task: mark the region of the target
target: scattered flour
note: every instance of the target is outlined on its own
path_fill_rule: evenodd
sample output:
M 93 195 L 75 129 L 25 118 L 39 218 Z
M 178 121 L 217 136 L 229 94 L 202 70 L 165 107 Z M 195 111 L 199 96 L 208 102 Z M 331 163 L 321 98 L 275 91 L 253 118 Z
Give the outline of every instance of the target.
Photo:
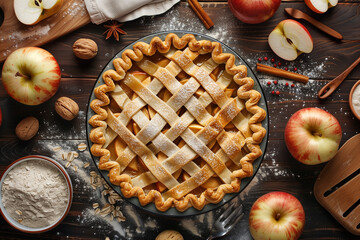
M 193 18 L 183 18 L 180 13 L 178 8 L 174 7 L 166 13 L 167 17 L 159 17 L 155 16 L 143 18 L 140 19 L 140 25 L 145 26 L 157 26 L 158 31 L 163 31 L 180 30 L 194 32 L 204 34 L 208 36 L 212 37 L 226 44 L 236 45 L 236 41 L 231 37 L 227 33 L 227 24 L 229 20 L 227 17 L 221 17 L 221 20 L 217 21 L 215 26 L 209 30 L 206 29 L 201 22 L 197 19 L 195 13 Z M 199 22 L 194 24 L 194 20 Z M 227 16 L 227 14 L 222 14 L 223 16 Z M 227 9 L 223 9 L 220 11 L 224 11 Z M 221 13 L 218 14 L 221 15 Z
M 310 56 L 302 56 L 296 61 L 283 63 L 282 68 L 287 67 L 291 70 L 297 67 L 299 73 L 308 75 L 311 79 L 307 85 L 296 83 L 294 88 L 285 86 L 286 82 L 291 85 L 292 81 L 283 80 L 256 72 L 255 68 L 258 57 L 264 57 L 263 53 L 245 53 L 240 43 L 235 39 L 227 35 L 228 21 L 236 21 L 227 14 L 220 12 L 215 26 L 210 30 L 206 30 L 201 22 L 194 24 L 194 19 L 183 19 L 178 7 L 175 7 L 161 16 L 144 17 L 136 21 L 138 25 L 145 26 L 154 26 L 161 31 L 181 30 L 201 33 L 214 38 L 228 45 L 243 57 L 256 74 L 265 93 L 269 105 L 270 126 L 275 126 L 274 122 L 278 121 L 289 115 L 289 111 L 293 111 L 294 104 L 287 104 L 288 99 L 302 101 L 304 107 L 308 105 L 307 99 L 313 99 L 323 83 L 312 79 L 322 79 L 330 67 L 326 63 L 332 59 L 326 58 L 318 62 L 310 61 Z M 75 188 L 82 189 L 83 193 L 90 196 L 89 205 L 83 209 L 82 213 L 76 219 L 81 225 L 89 226 L 95 235 L 108 236 L 112 239 L 146 239 L 147 234 L 154 235 L 166 226 L 167 220 L 151 216 L 144 217 L 139 215 L 134 207 L 125 202 L 120 204 L 126 218 L 126 222 L 120 222 L 99 216 L 90 204 L 97 202 L 104 206 L 108 200 L 102 196 L 100 188 L 94 190 L 90 183 L 90 171 L 95 169 L 88 150 L 79 154 L 79 157 L 73 160 L 68 170 L 72 178 Z M 259 186 L 260 182 L 270 178 L 284 176 L 298 179 L 300 176 L 288 169 L 280 169 L 277 160 L 279 152 L 274 145 L 269 144 L 264 162 L 253 179 L 237 199 L 243 200 L 250 195 L 253 189 Z M 76 140 L 86 138 L 85 124 L 80 124 L 83 128 L 78 132 L 60 129 L 55 125 L 43 122 L 44 129 L 55 132 L 56 139 L 44 141 L 43 148 L 44 152 L 48 152 L 50 156 L 59 161 L 65 166 L 66 162 L 61 159 L 61 151 L 54 152 L 53 148 L 57 147 L 61 139 L 68 139 L 73 140 L 60 146 L 63 152 L 76 151 L 74 143 L 79 144 L 85 141 Z M 192 219 L 186 218 L 179 222 L 179 226 L 194 236 L 201 239 L 211 230 L 213 223 L 219 215 L 220 210 L 199 215 Z M 77 14 L 83 14 L 82 8 L 85 8 L 82 2 L 76 1 L 63 15 L 75 16 Z M 85 111 L 79 111 L 78 120 L 85 122 Z M 15 41 L 24 35 L 14 32 L 11 37 Z M 37 33 L 40 37 L 53 26 L 49 26 Z M 272 90 L 280 90 L 281 96 L 270 95 Z M 275 110 L 274 105 L 283 104 L 281 111 Z M 47 132 L 39 132 L 40 137 L 46 139 Z M 83 167 L 86 162 L 90 162 L 89 169 Z M 54 113 L 43 110 L 42 114 L 52 114 Z M 105 57 L 112 57 L 111 53 L 105 53 Z M 271 130 L 270 134 L 276 136 L 276 132 Z M 272 84 L 274 80 L 279 81 L 277 85 Z M 271 86 L 267 85 L 267 81 L 271 81 Z M 74 165 L 78 167 L 77 171 L 74 170 Z M 0 43 L 4 40 L 0 36 Z M 63 235 L 59 231 L 58 235 Z M 271 58 L 276 56 L 267 56 Z M 228 10 L 224 8 L 222 11 Z
M 180 225 L 189 231 L 195 236 L 201 237 L 201 234 L 199 232 L 199 228 L 200 230 L 199 226 L 198 226 L 196 221 L 192 219 L 186 219 L 182 220 L 180 224 L 182 224 Z
M 87 14 L 87 12 L 85 4 L 83 1 L 73 1 L 69 7 L 63 12 L 63 17 L 66 17 L 68 15 L 73 17 L 76 16 L 83 16 Z
M 80 130 L 76 128 L 75 129 L 75 124 L 67 124 L 65 125 L 60 123 L 58 124 L 53 124 L 53 122 L 49 122 L 44 119 L 40 124 L 42 126 L 38 134 L 39 134 L 42 139 L 46 139 L 49 131 L 53 133 L 52 138 L 53 139 L 59 139 L 57 140 L 65 139 L 69 139 L 73 140 L 78 139 L 85 139 L 86 137 L 86 125 L 84 124 L 79 124 L 80 128 Z M 57 116 L 55 116 L 55 111 L 51 110 L 50 111 L 45 109 L 40 112 L 40 114 L 44 115 L 46 114 L 54 118 L 58 119 L 62 122 L 65 122 Z M 85 122 L 86 117 L 86 113 L 84 110 L 80 110 L 77 117 L 73 121 Z M 41 131 L 41 129 L 43 129 L 46 131 Z

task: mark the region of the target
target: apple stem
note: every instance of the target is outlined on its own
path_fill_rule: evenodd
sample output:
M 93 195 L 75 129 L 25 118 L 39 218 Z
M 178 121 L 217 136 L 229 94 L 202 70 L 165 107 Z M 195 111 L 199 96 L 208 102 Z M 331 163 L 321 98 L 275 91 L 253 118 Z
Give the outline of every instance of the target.
M 276 213 L 275 219 L 278 221 L 280 218 L 281 214 L 279 213 L 280 212 Z
M 27 79 L 30 79 L 28 76 L 21 73 L 20 72 L 16 72 L 15 76 L 18 77 L 23 77 Z

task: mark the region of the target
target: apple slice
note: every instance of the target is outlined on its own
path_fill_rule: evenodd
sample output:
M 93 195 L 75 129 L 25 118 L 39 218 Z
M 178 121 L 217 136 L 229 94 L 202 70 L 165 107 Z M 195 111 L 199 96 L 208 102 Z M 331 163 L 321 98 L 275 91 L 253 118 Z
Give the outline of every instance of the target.
M 126 144 L 119 136 L 117 137 L 116 137 L 114 145 L 115 147 L 115 152 L 117 156 L 118 158 L 122 152 L 123 152 L 127 145 Z
M 173 177 L 176 179 L 178 179 L 181 173 L 182 173 L 182 169 L 181 169 L 177 170 L 177 171 L 173 173 Z
M 308 30 L 300 23 L 294 20 L 288 19 L 280 22 L 270 34 L 268 40 L 270 46 L 274 53 L 281 58 L 285 60 L 291 61 L 296 59 L 301 53 L 310 53 L 313 48 L 313 43 L 312 38 Z
M 306 5 L 313 11 L 320 14 L 325 13 L 328 9 L 337 5 L 338 1 L 339 0 L 305 0 Z
M 182 183 L 183 182 L 184 182 L 191 177 L 188 173 L 184 171 L 181 176 Z
M 138 171 L 138 166 L 135 159 L 133 159 L 128 165 L 128 166 L 131 170 Z
M 21 23 L 28 25 L 33 25 L 57 12 L 61 7 L 62 6 L 63 0 L 14 0 L 14 8 L 16 16 Z
M 338 0 L 330 0 L 328 1 L 329 7 L 329 8 L 334 7 L 338 4 Z
M 167 188 L 164 184 L 160 182 L 156 182 L 156 184 L 155 184 L 158 191 L 161 192 L 165 191 Z

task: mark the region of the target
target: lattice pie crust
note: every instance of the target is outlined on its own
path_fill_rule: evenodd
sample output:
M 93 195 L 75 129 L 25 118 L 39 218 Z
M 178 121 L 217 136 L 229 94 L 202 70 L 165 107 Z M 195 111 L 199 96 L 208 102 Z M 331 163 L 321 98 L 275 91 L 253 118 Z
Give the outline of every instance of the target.
M 261 97 L 260 93 L 253 89 L 254 80 L 247 76 L 247 68 L 243 65 L 236 66 L 234 55 L 222 52 L 221 43 L 205 40 L 197 41 L 193 35 L 187 34 L 180 38 L 176 34 L 170 33 L 163 42 L 159 37 L 154 37 L 149 44 L 142 42 L 135 43 L 132 49 L 126 49 L 121 56 L 113 61 L 114 70 L 107 70 L 102 76 L 104 84 L 94 89 L 95 98 L 90 105 L 94 113 L 89 122 L 93 127 L 90 133 L 90 139 L 93 143 L 91 153 L 99 158 L 99 168 L 109 171 L 109 178 L 112 184 L 119 185 L 124 196 L 128 198 L 137 197 L 143 206 L 153 201 L 158 210 L 165 211 L 174 206 L 180 212 L 192 207 L 201 210 L 207 203 L 217 203 L 222 200 L 225 194 L 239 191 L 241 180 L 253 174 L 252 162 L 262 154 L 259 145 L 267 132 L 260 123 L 267 116 L 265 111 L 257 105 Z

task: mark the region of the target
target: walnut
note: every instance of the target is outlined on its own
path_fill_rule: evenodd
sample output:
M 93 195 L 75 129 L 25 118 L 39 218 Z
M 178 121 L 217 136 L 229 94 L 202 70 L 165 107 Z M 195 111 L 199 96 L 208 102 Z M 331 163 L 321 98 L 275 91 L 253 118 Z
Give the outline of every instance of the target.
M 174 230 L 166 230 L 162 232 L 156 237 L 156 239 L 154 240 L 165 240 L 169 239 L 174 240 L 184 240 L 183 236 L 178 232 Z
M 36 118 L 31 116 L 31 117 L 24 118 L 24 119 L 20 121 L 16 127 L 15 132 L 17 136 L 20 140 L 26 141 L 29 140 L 35 136 L 38 131 L 39 127 L 39 122 Z
M 64 119 L 67 120 L 71 120 L 75 118 L 78 114 L 79 110 L 78 104 L 73 100 L 67 97 L 60 97 L 55 103 L 55 109 L 58 114 Z
M 85 59 L 86 60 L 91 59 L 97 55 L 98 49 L 96 42 L 90 39 L 84 38 L 79 38 L 73 45 L 73 51 L 75 55 L 76 56 L 81 59 Z

